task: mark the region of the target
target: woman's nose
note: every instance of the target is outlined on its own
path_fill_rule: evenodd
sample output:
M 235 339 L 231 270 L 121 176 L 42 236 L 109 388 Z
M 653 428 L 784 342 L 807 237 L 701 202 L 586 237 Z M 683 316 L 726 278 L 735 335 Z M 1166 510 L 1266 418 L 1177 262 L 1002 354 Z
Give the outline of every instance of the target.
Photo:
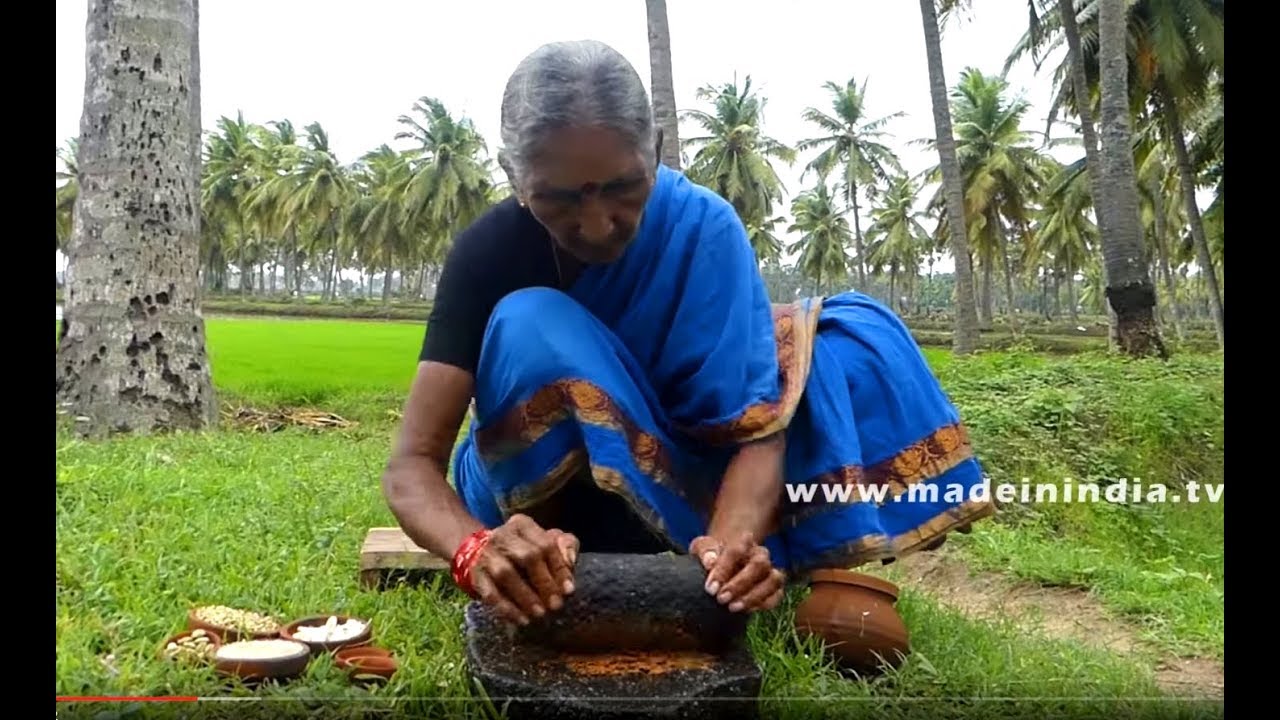
M 593 200 L 588 200 L 583 206 L 579 219 L 580 231 L 583 238 L 590 242 L 604 242 L 610 238 L 614 229 L 614 224 L 610 213 L 603 203 Z

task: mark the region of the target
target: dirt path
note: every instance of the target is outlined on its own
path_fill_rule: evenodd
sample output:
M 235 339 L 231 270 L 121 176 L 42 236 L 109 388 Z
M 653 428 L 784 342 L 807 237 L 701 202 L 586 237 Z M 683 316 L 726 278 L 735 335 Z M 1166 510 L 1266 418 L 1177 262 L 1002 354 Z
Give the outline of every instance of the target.
M 894 564 L 892 574 L 906 587 L 918 588 L 946 605 L 972 617 L 990 620 L 1015 618 L 1034 625 L 1045 635 L 1057 639 L 1067 639 L 1127 656 L 1151 650 L 1133 627 L 1109 614 L 1096 599 L 1077 589 L 1045 587 L 1029 583 L 1017 583 L 997 573 L 973 572 L 952 553 L 940 552 L 918 553 Z M 1169 693 L 1181 696 L 1224 698 L 1224 664 L 1217 659 L 1162 657 L 1154 670 L 1157 683 Z

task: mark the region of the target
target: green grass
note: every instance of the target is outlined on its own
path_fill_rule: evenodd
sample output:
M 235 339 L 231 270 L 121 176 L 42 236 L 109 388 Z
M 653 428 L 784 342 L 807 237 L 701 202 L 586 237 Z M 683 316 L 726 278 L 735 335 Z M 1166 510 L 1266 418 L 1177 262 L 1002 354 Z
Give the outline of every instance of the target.
M 286 619 L 328 611 L 373 617 L 379 641 L 400 654 L 404 668 L 390 686 L 372 691 L 353 688 L 324 660 L 315 661 L 302 682 L 257 691 L 299 698 L 299 703 L 269 705 L 277 717 L 315 705 L 315 698 L 441 698 L 471 696 L 463 664 L 459 622 L 464 599 L 447 586 L 363 593 L 357 586 L 355 561 L 366 529 L 394 523 L 378 486 L 394 428 L 386 413 L 399 408 L 415 364 L 422 326 L 385 323 L 214 318 L 207 323 L 216 382 L 224 398 L 256 405 L 311 404 L 363 421 L 355 429 L 319 433 L 292 429 L 264 436 L 234 430 L 86 443 L 59 432 L 56 452 L 57 694 L 250 694 L 205 672 L 172 667 L 155 659 L 159 641 L 182 627 L 187 607 L 214 602 L 269 612 Z M 925 352 L 969 421 L 993 477 L 1105 477 L 1123 469 L 1222 480 L 1222 359 L 1187 357 L 1164 368 L 1099 357 L 1052 359 L 1000 352 L 962 360 L 933 348 Z M 1030 717 L 1089 714 L 1123 717 L 1217 716 L 1208 706 L 1124 699 L 1159 695 L 1147 667 L 1134 660 L 1035 636 L 1015 626 L 970 621 L 908 589 L 899 606 L 912 632 L 913 654 L 901 671 L 873 682 L 848 681 L 823 665 L 816 647 L 793 636 L 788 606 L 756 618 L 750 637 L 765 674 L 765 717 Z M 1092 587 L 1106 603 L 1145 618 L 1153 636 L 1174 648 L 1222 651 L 1222 505 L 1133 508 L 1099 505 L 1009 507 L 1000 519 L 955 540 L 977 564 L 1039 580 Z M 395 707 L 430 717 L 485 717 L 483 702 L 405 700 Z M 327 703 L 323 716 L 369 711 L 367 703 Z M 228 705 L 226 717 L 246 717 L 245 706 Z
M 1124 478 L 1148 486 L 1157 482 L 1186 497 L 1182 486 L 1188 482 L 1224 483 L 1224 409 L 1222 359 L 1211 355 L 1183 355 L 1169 363 L 1137 363 L 1096 355 L 1079 356 L 1065 362 L 1024 354 L 993 354 L 942 365 L 939 375 L 967 420 L 993 483 L 1059 483 L 1096 483 L 1103 487 Z M 1224 579 L 1223 528 L 1225 492 L 1217 503 L 1207 502 L 1201 490 L 1201 502 L 1116 504 L 1104 502 L 1019 504 L 1006 510 L 1009 519 L 962 539 L 978 567 L 1008 571 L 1023 578 L 1053 585 L 1077 586 L 1095 593 L 1107 606 L 1141 624 L 1149 640 L 1175 653 L 1222 656 Z
M 266 404 L 321 406 L 364 417 L 374 416 L 381 410 L 399 408 L 413 376 L 425 328 L 424 324 L 318 319 L 238 318 L 213 318 L 206 320 L 209 351 L 215 384 L 230 400 Z

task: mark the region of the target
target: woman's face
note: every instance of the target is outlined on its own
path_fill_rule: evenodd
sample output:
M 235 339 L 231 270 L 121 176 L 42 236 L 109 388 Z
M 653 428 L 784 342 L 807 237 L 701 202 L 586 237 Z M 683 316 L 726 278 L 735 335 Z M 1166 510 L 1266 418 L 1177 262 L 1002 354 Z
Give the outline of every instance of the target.
M 591 264 L 609 263 L 619 258 L 634 237 L 653 185 L 655 168 L 648 166 L 642 153 L 614 131 L 596 128 L 566 128 L 551 135 L 539 149 L 520 191 L 521 199 L 560 245 L 579 260 Z

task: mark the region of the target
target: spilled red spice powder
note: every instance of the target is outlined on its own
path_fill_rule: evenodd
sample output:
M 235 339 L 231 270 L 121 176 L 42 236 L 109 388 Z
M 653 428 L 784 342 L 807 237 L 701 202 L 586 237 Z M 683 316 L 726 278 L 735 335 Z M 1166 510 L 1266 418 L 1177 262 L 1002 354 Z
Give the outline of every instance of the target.
M 579 654 L 566 654 L 558 657 L 573 674 L 591 676 L 626 675 L 633 674 L 656 675 L 682 670 L 706 670 L 716 662 L 716 657 L 708 653 L 693 651 L 663 652 L 657 651 L 633 651 L 626 652 Z

